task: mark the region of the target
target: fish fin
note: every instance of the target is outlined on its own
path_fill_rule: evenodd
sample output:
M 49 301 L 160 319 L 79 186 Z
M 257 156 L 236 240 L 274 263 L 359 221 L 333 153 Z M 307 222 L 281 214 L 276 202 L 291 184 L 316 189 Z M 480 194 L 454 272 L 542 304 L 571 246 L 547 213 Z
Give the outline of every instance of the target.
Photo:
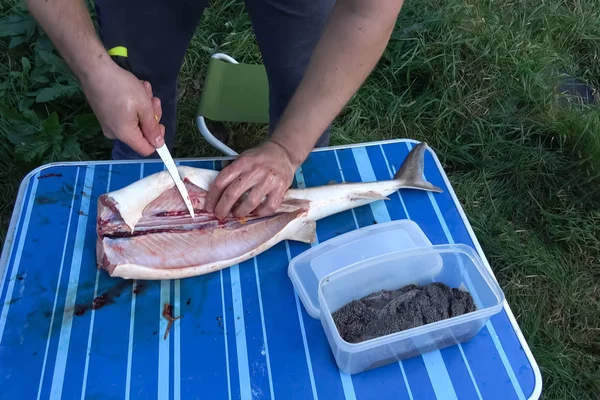
M 298 241 L 306 243 L 312 243 L 316 242 L 316 221 L 307 221 L 301 225 L 301 226 L 292 236 L 288 238 L 289 240 Z
M 303 209 L 305 210 L 309 208 L 310 204 L 309 200 L 290 198 L 288 198 L 283 200 L 277 210 L 277 212 L 291 212 Z
M 424 153 L 428 146 L 425 142 L 421 142 L 411 150 L 400 168 L 394 176 L 394 179 L 403 182 L 403 186 L 411 188 L 432 191 L 440 193 L 444 191 L 439 187 L 434 185 L 423 178 L 424 164 Z
M 351 200 L 390 200 L 388 197 L 384 196 L 379 193 L 372 191 L 367 191 L 369 192 L 359 193 L 351 197 Z

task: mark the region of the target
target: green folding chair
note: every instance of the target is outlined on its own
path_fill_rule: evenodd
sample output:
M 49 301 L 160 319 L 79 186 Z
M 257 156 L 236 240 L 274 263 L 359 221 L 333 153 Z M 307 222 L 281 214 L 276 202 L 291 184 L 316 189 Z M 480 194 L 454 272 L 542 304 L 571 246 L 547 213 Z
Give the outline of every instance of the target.
M 219 140 L 211 133 L 206 124 L 206 120 L 221 122 L 268 123 L 269 119 L 268 109 L 269 103 L 269 92 L 266 71 L 263 65 L 238 63 L 235 59 L 225 53 L 216 53 L 210 58 L 196 114 L 196 122 L 201 135 L 214 147 L 225 154 L 231 156 L 235 156 L 239 154 Z

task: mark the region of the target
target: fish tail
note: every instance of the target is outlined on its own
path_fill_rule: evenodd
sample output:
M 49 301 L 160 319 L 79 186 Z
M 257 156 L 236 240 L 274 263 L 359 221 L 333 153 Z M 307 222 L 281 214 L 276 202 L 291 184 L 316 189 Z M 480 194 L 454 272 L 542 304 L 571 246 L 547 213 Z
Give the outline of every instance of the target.
M 432 184 L 424 179 L 423 170 L 424 172 L 424 159 L 425 151 L 428 147 L 426 143 L 421 142 L 412 149 L 398 171 L 394 176 L 394 179 L 400 181 L 403 187 L 407 187 L 441 193 L 443 190 L 439 187 Z

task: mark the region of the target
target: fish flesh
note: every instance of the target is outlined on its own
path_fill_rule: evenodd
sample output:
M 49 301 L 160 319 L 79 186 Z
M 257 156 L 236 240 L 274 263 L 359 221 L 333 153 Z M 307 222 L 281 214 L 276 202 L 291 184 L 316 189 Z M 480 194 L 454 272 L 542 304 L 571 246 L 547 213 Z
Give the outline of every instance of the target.
M 425 143 L 419 143 L 410 152 L 393 179 L 384 181 L 330 184 L 317 187 L 288 189 L 276 211 L 268 216 L 251 215 L 245 218 L 236 218 L 231 213 L 221 221 L 205 210 L 206 193 L 219 171 L 183 166 L 177 167 L 188 191 L 196 215 L 193 219 L 169 174 L 164 170 L 141 179 L 125 187 L 102 195 L 98 200 L 97 235 L 96 253 L 98 267 L 107 271 L 110 276 L 128 279 L 153 280 L 180 279 L 209 273 L 240 263 L 261 253 L 284 240 L 312 243 L 316 241 L 316 220 L 379 200 L 387 200 L 389 195 L 400 189 L 416 189 L 441 193 L 442 189 L 425 180 L 423 175 Z

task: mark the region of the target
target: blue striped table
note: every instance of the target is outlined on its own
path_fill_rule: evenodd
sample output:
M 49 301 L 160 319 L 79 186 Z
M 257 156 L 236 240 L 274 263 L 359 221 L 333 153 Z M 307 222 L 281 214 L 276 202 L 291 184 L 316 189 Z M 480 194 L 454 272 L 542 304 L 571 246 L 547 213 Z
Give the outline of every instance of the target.
M 288 261 L 310 245 L 287 241 L 239 265 L 204 276 L 174 281 L 129 282 L 111 278 L 95 268 L 95 240 L 96 200 L 101 194 L 124 186 L 164 168 L 161 162 L 110 162 L 51 164 L 32 172 L 22 183 L 1 261 L 2 281 L 0 288 L 0 399 L 123 399 L 327 399 L 537 399 L 541 391 L 541 374 L 507 304 L 472 341 L 352 376 L 338 371 L 319 321 L 308 315 L 287 277 Z M 432 243 L 466 243 L 484 255 L 434 152 L 426 153 L 426 178 L 446 190 L 441 195 L 411 190 L 391 196 L 390 201 L 374 203 L 318 221 L 317 234 L 321 242 L 353 229 L 379 222 L 407 218 L 417 221 Z M 325 185 L 329 180 L 362 181 L 389 179 L 415 143 L 408 139 L 324 149 L 313 152 L 297 173 L 294 186 Z M 173 303 L 174 315 L 183 317 L 175 322 L 166 341 L 163 337 L 167 323 L 161 315 L 164 302 Z M 211 160 L 184 160 L 181 164 L 220 169 L 222 158 Z M 94 311 L 87 306 L 102 293 L 113 301 Z

